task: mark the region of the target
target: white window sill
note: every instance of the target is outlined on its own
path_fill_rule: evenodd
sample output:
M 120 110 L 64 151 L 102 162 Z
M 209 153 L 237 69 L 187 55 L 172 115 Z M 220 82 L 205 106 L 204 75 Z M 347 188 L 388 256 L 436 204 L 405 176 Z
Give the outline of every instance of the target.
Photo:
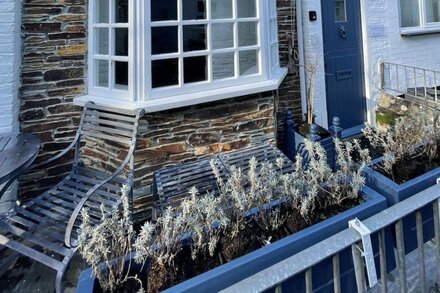
M 164 98 L 147 100 L 148 101 L 136 101 L 136 102 L 111 98 L 88 95 L 81 96 L 74 99 L 74 104 L 77 105 L 83 106 L 86 102 L 91 101 L 104 106 L 129 110 L 145 109 L 144 110 L 150 113 L 204 103 L 216 101 L 224 99 L 253 94 L 274 90 L 278 88 L 287 74 L 287 69 L 281 67 L 274 75 L 272 79 L 254 83 L 211 90 L 203 91 L 195 93 L 172 96 Z
M 403 36 L 407 36 L 422 35 L 429 34 L 440 33 L 440 26 L 437 26 L 433 27 L 427 27 L 421 28 L 423 27 L 411 28 L 404 28 L 400 29 L 400 35 Z

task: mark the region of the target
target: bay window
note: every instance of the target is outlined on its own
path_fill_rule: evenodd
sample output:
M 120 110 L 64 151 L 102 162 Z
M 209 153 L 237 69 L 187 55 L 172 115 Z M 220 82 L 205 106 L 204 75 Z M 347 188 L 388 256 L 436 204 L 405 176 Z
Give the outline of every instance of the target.
M 276 0 L 90 0 L 89 29 L 88 95 L 78 99 L 79 101 L 92 100 L 134 108 L 135 107 L 153 111 L 188 105 L 275 89 L 286 75 L 286 70 L 281 68 L 279 62 Z
M 407 31 L 411 32 L 412 30 L 419 31 L 440 30 L 440 0 L 400 0 L 400 26 L 403 32 Z

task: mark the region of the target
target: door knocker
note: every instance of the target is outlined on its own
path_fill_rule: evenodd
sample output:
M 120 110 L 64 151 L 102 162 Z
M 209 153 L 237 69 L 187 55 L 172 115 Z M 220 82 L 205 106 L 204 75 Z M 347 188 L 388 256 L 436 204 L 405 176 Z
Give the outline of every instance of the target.
M 339 31 L 341 38 L 342 38 L 346 39 L 347 37 L 347 32 L 344 25 L 340 25 L 339 30 Z

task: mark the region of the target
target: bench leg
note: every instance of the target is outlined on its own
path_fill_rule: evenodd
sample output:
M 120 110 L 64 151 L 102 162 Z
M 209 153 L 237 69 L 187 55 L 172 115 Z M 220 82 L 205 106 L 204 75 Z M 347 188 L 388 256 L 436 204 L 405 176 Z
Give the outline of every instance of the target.
M 70 262 L 71 258 L 72 257 L 65 257 L 62 262 L 64 266 L 63 267 L 61 270 L 57 271 L 56 279 L 55 284 L 56 293 L 61 293 L 63 292 L 62 283 L 64 275 L 65 272 Z

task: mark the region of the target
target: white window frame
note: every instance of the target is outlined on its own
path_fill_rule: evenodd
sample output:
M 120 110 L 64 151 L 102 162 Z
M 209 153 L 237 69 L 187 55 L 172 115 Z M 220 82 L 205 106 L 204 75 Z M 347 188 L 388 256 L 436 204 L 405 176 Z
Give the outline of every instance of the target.
M 402 21 L 401 20 L 402 16 L 400 8 L 401 7 L 400 0 L 398 1 L 399 8 L 399 21 L 400 31 L 401 35 L 413 35 L 431 33 L 440 32 L 440 22 L 428 22 L 427 19 L 426 8 L 427 10 L 427 0 L 418 0 L 419 10 L 419 19 L 420 25 L 412 27 L 402 27 L 401 25 Z
M 129 22 L 125 24 L 115 24 L 111 25 L 95 23 L 96 7 L 96 1 L 89 0 L 89 14 L 88 95 L 75 99 L 75 103 L 80 105 L 90 100 L 103 104 L 124 108 L 144 108 L 147 112 L 151 112 L 234 97 L 277 89 L 287 73 L 287 69 L 280 67 L 278 47 L 278 29 L 275 34 L 269 24 L 277 20 L 276 0 L 257 0 L 257 14 L 255 18 L 246 19 L 242 18 L 237 21 L 260 21 L 257 32 L 258 38 L 258 45 L 238 48 L 238 25 L 234 25 L 234 49 L 212 49 L 210 28 L 213 23 L 226 21 L 210 20 L 211 1 L 206 0 L 206 6 L 207 20 L 178 20 L 179 26 L 179 38 L 182 37 L 182 24 L 207 24 L 207 48 L 203 53 L 208 56 L 208 72 L 207 81 L 187 84 L 183 84 L 183 62 L 179 62 L 179 85 L 152 89 L 151 84 L 151 61 L 159 57 L 152 56 L 150 43 L 151 35 L 150 9 L 150 0 L 129 0 Z M 100 88 L 95 86 L 94 60 L 105 57 L 117 62 L 120 58 L 129 62 L 128 91 Z M 94 29 L 100 27 L 129 27 L 129 57 L 109 56 L 102 56 L 95 54 Z M 212 52 L 231 52 L 235 53 L 235 73 L 236 77 L 214 81 L 211 65 Z M 259 73 L 235 79 L 239 74 L 239 63 L 237 59 L 239 52 L 246 50 L 259 50 Z M 199 55 L 200 51 L 192 52 L 185 52 L 178 50 L 182 53 L 176 53 L 168 54 L 180 58 Z M 163 21 L 154 23 L 155 26 L 175 25 L 176 21 Z M 235 23 L 237 14 L 237 0 L 233 0 L 233 12 L 234 18 L 230 21 Z M 178 0 L 178 13 L 182 16 L 182 0 Z M 114 46 L 111 32 L 109 46 Z M 111 24 L 115 13 L 110 13 L 110 22 Z M 114 1 L 110 0 L 109 2 L 113 9 Z
M 97 22 L 96 17 L 97 12 L 95 7 L 96 1 L 91 0 L 89 3 L 89 23 L 88 46 L 88 87 L 89 93 L 93 96 L 112 97 L 116 99 L 126 100 L 130 101 L 133 94 L 135 79 L 134 56 L 135 55 L 134 36 L 135 31 L 133 25 L 134 6 L 132 4 L 133 0 L 128 0 L 129 4 L 129 16 L 128 23 L 114 23 L 115 12 L 114 1 L 109 1 L 109 24 L 99 23 Z M 114 88 L 114 76 L 112 76 L 114 63 L 116 61 L 128 62 L 128 90 L 122 90 Z M 114 28 L 128 28 L 128 56 L 116 56 L 112 54 L 115 48 L 114 43 Z M 96 80 L 95 61 L 104 60 L 110 61 L 109 66 L 108 79 L 109 87 L 107 88 L 96 86 Z M 97 47 L 95 41 L 96 35 L 94 30 L 98 28 L 105 28 L 109 30 L 109 39 L 108 43 L 110 54 L 106 55 L 97 54 L 96 49 Z

